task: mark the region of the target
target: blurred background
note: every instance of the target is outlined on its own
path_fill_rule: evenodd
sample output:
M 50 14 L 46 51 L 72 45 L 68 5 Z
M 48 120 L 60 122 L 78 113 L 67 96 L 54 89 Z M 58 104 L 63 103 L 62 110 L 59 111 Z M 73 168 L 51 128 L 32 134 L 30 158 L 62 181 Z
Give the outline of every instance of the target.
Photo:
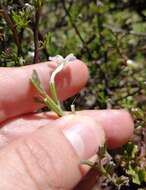
M 113 166 L 114 172 L 109 175 L 116 176 L 113 181 L 106 178 L 102 179 L 101 186 L 106 186 L 106 189 L 122 189 L 143 190 L 146 186 L 146 131 L 145 127 L 146 121 L 146 38 L 146 4 L 145 0 L 51 0 L 0 0 L 0 67 L 6 67 L 21 66 L 40 62 L 48 60 L 49 56 L 59 55 L 66 56 L 72 52 L 78 58 L 82 60 L 88 65 L 90 73 L 90 78 L 86 87 L 77 95 L 64 102 L 63 105 L 66 110 L 70 110 L 71 103 L 74 102 L 77 110 L 84 109 L 97 109 L 124 108 L 128 109 L 132 114 L 135 121 L 135 135 L 132 141 L 119 151 L 111 152 L 113 161 L 117 164 Z M 117 178 L 123 176 L 128 178 Z M 117 162 L 117 155 L 120 157 Z M 116 179 L 116 182 L 112 182 Z

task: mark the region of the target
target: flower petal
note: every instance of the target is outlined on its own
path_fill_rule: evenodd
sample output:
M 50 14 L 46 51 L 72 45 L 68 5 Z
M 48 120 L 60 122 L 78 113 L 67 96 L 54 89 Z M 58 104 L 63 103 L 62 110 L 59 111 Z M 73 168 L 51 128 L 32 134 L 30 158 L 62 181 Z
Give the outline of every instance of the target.
M 51 76 L 50 79 L 50 83 L 54 83 L 55 81 L 55 77 L 57 74 L 58 73 L 63 69 L 64 65 L 65 64 L 59 64 L 61 65 L 57 66 L 57 68 L 53 71 Z
M 69 55 L 65 57 L 65 61 L 68 62 L 76 60 L 77 59 L 72 53 L 70 54 Z
M 56 62 L 57 62 L 58 66 L 57 67 L 52 73 L 50 80 L 50 83 L 55 83 L 55 77 L 57 74 L 58 73 L 63 69 L 65 65 L 72 61 L 76 60 L 76 57 L 72 54 L 70 54 L 64 58 L 60 55 L 57 55 L 53 57 L 49 57 L 49 60 Z
M 49 57 L 49 60 L 52 61 L 53 61 L 59 64 L 60 62 L 64 61 L 64 59 L 61 55 L 57 55 L 53 57 Z

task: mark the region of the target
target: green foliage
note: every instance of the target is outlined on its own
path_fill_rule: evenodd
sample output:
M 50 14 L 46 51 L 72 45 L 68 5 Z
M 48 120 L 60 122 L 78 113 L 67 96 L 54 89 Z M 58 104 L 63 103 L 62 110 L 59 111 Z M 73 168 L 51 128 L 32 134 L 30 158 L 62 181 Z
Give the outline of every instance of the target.
M 30 14 L 26 11 L 24 10 L 20 11 L 18 13 L 14 11 L 12 11 L 12 17 L 16 25 L 17 29 L 19 29 L 19 30 L 23 28 L 23 29 L 27 27 L 29 22 L 30 22 L 29 19 Z
M 90 71 L 90 78 L 87 86 L 75 100 L 76 105 L 76 109 L 87 109 L 126 108 L 132 113 L 135 123 L 135 133 L 133 138 L 129 143 L 113 154 L 111 152 L 112 157 L 103 152 L 104 157 L 110 158 L 104 165 L 100 165 L 107 181 L 107 183 L 111 189 L 119 188 L 126 190 L 127 188 L 133 190 L 137 189 L 141 190 L 146 187 L 146 131 L 145 127 L 146 123 L 146 70 L 145 66 L 146 52 L 145 54 L 146 47 L 145 43 L 146 37 L 146 7 L 145 0 L 105 0 L 101 1 L 97 0 L 65 0 L 61 1 L 55 0 L 21 0 L 2 0 L 0 3 L 0 66 L 21 66 L 48 60 L 49 56 L 54 56 L 58 54 L 65 56 L 72 52 L 76 56 L 86 62 Z M 73 99 L 64 102 L 64 107 L 69 110 Z
M 145 159 L 145 155 L 141 155 L 141 157 L 139 157 L 139 151 L 138 146 L 130 142 L 126 145 L 125 146 L 123 152 L 124 150 L 124 152 L 122 160 L 123 158 L 123 160 L 126 164 L 125 170 L 126 174 L 128 174 L 130 176 L 133 183 L 139 185 L 145 182 L 146 182 L 146 165 L 145 165 L 142 164 Z M 134 160 L 133 162 L 131 161 Z M 143 165 L 143 167 L 141 166 Z
M 143 182 L 146 182 L 146 171 L 143 169 L 132 168 L 130 165 L 126 172 L 130 177 L 131 175 L 132 181 L 133 183 L 139 185 Z

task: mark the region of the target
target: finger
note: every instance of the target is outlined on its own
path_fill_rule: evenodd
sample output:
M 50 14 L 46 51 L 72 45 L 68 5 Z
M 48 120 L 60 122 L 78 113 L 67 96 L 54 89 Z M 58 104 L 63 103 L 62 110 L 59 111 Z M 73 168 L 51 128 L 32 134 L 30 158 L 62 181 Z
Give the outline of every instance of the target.
M 116 148 L 124 144 L 133 136 L 134 126 L 133 120 L 132 117 L 129 112 L 123 109 L 124 110 L 108 110 L 92 111 L 94 110 L 88 111 L 83 111 L 79 113 L 82 115 L 87 115 L 95 119 L 104 129 L 106 135 L 107 143 L 109 148 Z
M 103 130 L 92 118 L 85 116 L 76 116 L 70 115 L 62 118 L 69 127 L 64 126 L 62 131 L 60 127 L 48 126 L 42 127 L 26 137 L 21 138 L 2 149 L 0 153 L 0 170 L 5 172 L 0 172 L 0 189 L 10 190 L 25 189 L 29 189 L 33 190 L 42 189 L 72 189 L 81 179 L 83 175 L 83 169 L 79 162 L 83 159 L 88 159 L 97 152 L 99 146 L 103 145 L 105 139 Z
M 0 90 L 1 88 L 0 95 L 0 122 L 1 122 L 9 118 L 23 114 L 33 112 L 33 111 L 41 106 L 35 103 L 33 98 L 37 95 L 36 91 L 30 82 L 30 79 L 32 75 L 32 73 L 34 69 L 37 71 L 40 78 L 43 84 L 48 92 L 49 94 L 48 85 L 48 84 L 51 73 L 55 67 L 55 64 L 51 62 L 46 62 L 48 63 L 44 63 L 27 66 L 22 67 L 18 68 L 0 68 Z M 73 62 L 66 66 L 66 67 L 62 72 L 58 74 L 56 78 L 57 88 L 58 94 L 60 99 L 63 100 L 73 95 L 79 91 L 85 84 L 88 78 L 88 71 L 86 66 L 80 61 L 78 60 Z
M 125 110 L 100 110 L 96 111 L 88 110 L 87 111 L 83 111 L 77 112 L 77 114 L 82 115 L 88 115 L 97 121 L 103 128 L 105 132 L 108 146 L 111 148 L 115 148 L 120 146 L 124 144 L 132 137 L 134 125 L 130 114 Z M 0 147 L 2 147 L 13 140 L 21 136 L 23 136 L 33 132 L 35 130 L 41 126 L 45 125 L 49 125 L 54 122 L 57 118 L 55 117 L 57 116 L 52 113 L 39 113 L 41 114 L 37 114 L 21 116 L 21 118 L 10 120 L 9 122 L 1 124 L 0 135 Z M 64 125 L 63 121 L 59 126 L 63 127 Z M 57 120 L 61 123 L 62 119 L 61 118 Z

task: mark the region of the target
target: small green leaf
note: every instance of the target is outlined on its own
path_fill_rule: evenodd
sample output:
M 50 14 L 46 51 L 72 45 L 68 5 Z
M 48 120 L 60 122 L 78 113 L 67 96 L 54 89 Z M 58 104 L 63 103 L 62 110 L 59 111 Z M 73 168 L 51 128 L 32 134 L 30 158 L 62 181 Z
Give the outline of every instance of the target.
M 131 142 L 127 143 L 124 147 L 124 154 L 128 159 L 132 159 L 130 158 L 134 159 L 136 156 L 138 152 L 138 148 L 137 145 L 136 145 Z
M 81 164 L 84 165 L 88 165 L 86 166 L 92 167 L 96 164 L 95 163 L 89 160 L 81 160 Z
M 43 97 L 47 95 L 47 94 L 43 86 L 44 85 L 42 85 L 36 70 L 33 70 L 32 78 L 30 79 L 33 85 L 37 90 Z

